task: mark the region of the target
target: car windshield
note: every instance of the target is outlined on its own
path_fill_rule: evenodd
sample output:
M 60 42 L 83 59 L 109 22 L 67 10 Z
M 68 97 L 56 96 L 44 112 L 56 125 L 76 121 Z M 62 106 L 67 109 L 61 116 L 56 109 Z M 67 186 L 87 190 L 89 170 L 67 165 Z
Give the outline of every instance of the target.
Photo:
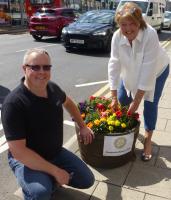
M 171 19 L 171 12 L 165 12 L 165 18 L 167 18 Z
M 111 24 L 114 20 L 114 13 L 112 12 L 90 12 L 92 11 L 88 12 L 82 15 L 78 20 L 79 23 L 92 23 L 107 24 Z
M 55 16 L 55 11 L 53 10 L 49 10 L 51 9 L 47 10 L 42 9 L 38 10 L 35 14 L 35 16 L 43 16 L 41 15 L 46 16 Z
M 49 4 L 53 4 L 53 0 L 32 0 L 30 1 L 31 5 L 40 5 L 47 4 L 45 5 Z
M 132 1 L 135 3 L 141 8 L 142 12 L 142 13 L 146 13 L 147 11 L 148 2 L 138 1 Z M 118 8 L 117 9 L 124 5 L 126 2 L 133 2 L 131 1 L 121 1 Z

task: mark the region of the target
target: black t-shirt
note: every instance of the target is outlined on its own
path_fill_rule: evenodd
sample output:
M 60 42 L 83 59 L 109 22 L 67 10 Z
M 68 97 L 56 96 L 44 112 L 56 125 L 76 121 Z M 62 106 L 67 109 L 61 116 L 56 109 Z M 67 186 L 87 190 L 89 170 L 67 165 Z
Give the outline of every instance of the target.
M 53 159 L 57 152 L 60 151 L 63 143 L 63 110 L 62 105 L 66 99 L 66 95 L 54 82 L 49 82 L 47 88 L 48 94 L 48 98 L 39 97 L 30 92 L 24 85 L 22 80 L 20 85 L 7 96 L 3 104 L 2 109 L 2 122 L 6 138 L 8 141 L 15 140 L 26 139 L 26 146 L 33 150 L 46 159 L 49 160 Z

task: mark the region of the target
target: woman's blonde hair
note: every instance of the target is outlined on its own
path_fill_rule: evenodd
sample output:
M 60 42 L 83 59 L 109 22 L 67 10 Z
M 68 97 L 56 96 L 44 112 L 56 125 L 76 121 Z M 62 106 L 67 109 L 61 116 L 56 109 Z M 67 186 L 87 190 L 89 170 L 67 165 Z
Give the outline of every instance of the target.
M 140 29 L 142 29 L 142 30 L 148 27 L 147 26 L 147 25 L 144 19 L 143 18 L 141 9 L 137 4 L 130 2 L 125 3 L 116 13 L 115 18 L 116 23 L 119 25 L 122 20 L 125 19 L 131 19 L 138 25 L 140 25 Z

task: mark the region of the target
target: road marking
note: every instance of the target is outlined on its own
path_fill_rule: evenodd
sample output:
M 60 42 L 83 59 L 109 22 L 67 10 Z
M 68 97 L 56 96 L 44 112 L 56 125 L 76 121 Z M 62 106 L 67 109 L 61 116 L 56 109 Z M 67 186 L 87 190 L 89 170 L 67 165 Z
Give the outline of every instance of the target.
M 66 125 L 69 125 L 74 127 L 75 125 L 73 121 L 66 120 L 65 119 L 63 123 Z
M 4 144 L 6 141 L 5 135 L 4 134 L 1 138 L 0 136 L 0 146 Z
M 161 41 L 161 45 L 164 49 L 165 48 L 170 44 L 171 40 L 171 38 L 167 39 L 166 41 L 162 42 Z
M 8 150 L 9 146 L 8 148 L 8 143 L 6 143 L 1 146 L 0 147 L 0 154 L 7 150 Z
M 50 44 L 52 45 L 48 45 L 36 47 L 33 48 L 39 48 L 37 49 L 42 48 L 48 47 L 55 46 L 58 44 Z M 27 51 L 29 49 L 22 49 L 24 50 L 20 50 L 16 51 L 16 53 L 23 52 L 23 51 Z
M 107 84 L 101 88 L 96 92 L 91 96 L 101 96 L 108 88 L 109 90 L 109 85 Z
M 94 85 L 105 83 L 108 83 L 108 80 L 104 80 L 106 81 L 101 81 L 88 83 L 80 84 L 75 85 L 75 87 L 82 87 Z
M 1 123 L 0 126 L 0 131 L 3 130 L 3 127 Z

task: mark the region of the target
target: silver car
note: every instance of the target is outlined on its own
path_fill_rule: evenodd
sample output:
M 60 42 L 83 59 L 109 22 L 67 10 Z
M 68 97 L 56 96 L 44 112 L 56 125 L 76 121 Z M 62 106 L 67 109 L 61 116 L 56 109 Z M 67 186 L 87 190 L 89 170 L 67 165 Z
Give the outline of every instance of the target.
M 165 11 L 165 15 L 164 20 L 163 29 L 167 29 L 171 30 L 171 11 Z

